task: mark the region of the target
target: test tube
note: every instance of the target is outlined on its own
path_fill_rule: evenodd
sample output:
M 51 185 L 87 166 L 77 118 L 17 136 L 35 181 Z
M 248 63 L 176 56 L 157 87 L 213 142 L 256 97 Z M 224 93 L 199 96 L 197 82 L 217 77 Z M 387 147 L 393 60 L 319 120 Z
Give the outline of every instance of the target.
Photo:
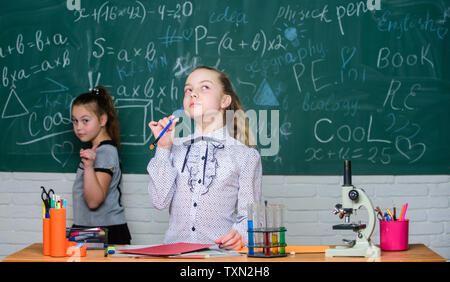
M 280 233 L 279 244 L 280 242 L 280 255 L 284 255 L 285 253 L 286 240 L 285 239 L 285 232 L 286 230 L 284 220 L 284 211 L 285 213 L 284 205 L 281 204 L 277 206 L 279 210 L 278 213 L 278 221 Z
M 274 255 L 278 255 L 279 251 L 278 249 L 279 247 L 278 240 L 279 228 L 278 217 L 279 209 L 279 205 L 273 205 L 272 208 L 272 214 L 271 216 L 272 220 L 271 224 L 272 236 L 272 254 Z
M 265 222 L 265 210 L 264 205 L 260 204 L 255 204 L 256 206 L 255 210 L 256 212 L 256 216 L 254 217 L 256 220 L 256 226 L 254 230 L 260 232 L 255 232 L 255 238 L 254 236 L 255 244 L 255 253 L 259 253 L 264 256 L 264 250 L 263 235 L 262 231 L 264 230 Z
M 254 241 L 253 216 L 254 212 L 255 204 L 251 203 L 252 204 L 248 204 L 248 249 L 249 255 L 254 255 Z
M 271 251 L 270 244 L 271 246 L 270 240 L 271 240 L 270 236 L 268 218 L 271 214 L 270 212 L 270 208 L 267 204 L 267 201 L 265 201 L 264 214 L 265 218 L 264 233 L 263 231 L 264 237 L 264 255 L 269 256 L 271 255 Z

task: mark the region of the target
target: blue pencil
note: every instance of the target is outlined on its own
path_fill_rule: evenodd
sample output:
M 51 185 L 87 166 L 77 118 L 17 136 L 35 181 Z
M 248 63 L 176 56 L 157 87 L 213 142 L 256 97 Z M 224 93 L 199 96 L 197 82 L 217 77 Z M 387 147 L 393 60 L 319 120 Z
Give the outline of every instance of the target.
M 175 119 L 176 119 L 183 109 L 183 107 L 181 107 L 178 111 L 175 116 L 163 130 L 155 140 L 150 146 L 151 151 L 152 150 L 156 147 L 155 146 L 160 139 L 170 126 Z

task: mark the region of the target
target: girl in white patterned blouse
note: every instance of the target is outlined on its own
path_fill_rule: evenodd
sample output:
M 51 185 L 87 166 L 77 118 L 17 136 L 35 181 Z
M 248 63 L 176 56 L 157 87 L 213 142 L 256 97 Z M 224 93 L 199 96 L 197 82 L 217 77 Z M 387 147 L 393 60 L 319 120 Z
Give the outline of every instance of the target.
M 261 200 L 261 182 L 262 174 L 261 159 L 258 151 L 250 146 L 252 143 L 250 131 L 243 118 L 243 109 L 228 77 L 223 73 L 213 68 L 202 66 L 196 68 L 188 77 L 185 84 L 183 105 L 185 114 L 195 121 L 195 132 L 187 137 L 181 138 L 174 138 L 176 119 L 158 142 L 155 156 L 150 160 L 147 169 L 150 176 L 149 191 L 154 206 L 160 210 L 169 207 L 169 226 L 164 238 L 166 244 L 180 242 L 203 243 L 217 243 L 220 248 L 237 250 L 244 246 L 247 240 L 247 205 Z M 158 136 L 174 116 L 170 116 L 157 121 L 150 121 L 149 126 L 154 136 Z

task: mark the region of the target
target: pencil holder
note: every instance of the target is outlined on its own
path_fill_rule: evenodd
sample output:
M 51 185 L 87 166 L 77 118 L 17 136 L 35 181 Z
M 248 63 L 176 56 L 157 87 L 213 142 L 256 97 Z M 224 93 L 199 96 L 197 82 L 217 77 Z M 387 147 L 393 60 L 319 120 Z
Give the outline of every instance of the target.
M 43 218 L 43 254 L 47 256 L 50 255 L 50 218 Z
M 408 248 L 409 223 L 409 219 L 401 221 L 386 221 L 380 220 L 380 246 L 381 250 L 388 251 L 401 251 L 409 249 Z
M 66 208 L 61 208 L 59 209 L 50 209 L 50 255 L 54 257 L 62 257 L 66 256 Z

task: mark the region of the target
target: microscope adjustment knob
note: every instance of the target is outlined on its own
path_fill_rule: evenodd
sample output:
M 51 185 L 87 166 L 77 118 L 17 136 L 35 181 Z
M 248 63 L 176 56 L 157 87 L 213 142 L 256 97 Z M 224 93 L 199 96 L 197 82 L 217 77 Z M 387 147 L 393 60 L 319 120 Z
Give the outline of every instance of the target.
M 358 191 L 356 190 L 350 190 L 348 194 L 349 198 L 354 201 L 358 199 L 359 195 Z

